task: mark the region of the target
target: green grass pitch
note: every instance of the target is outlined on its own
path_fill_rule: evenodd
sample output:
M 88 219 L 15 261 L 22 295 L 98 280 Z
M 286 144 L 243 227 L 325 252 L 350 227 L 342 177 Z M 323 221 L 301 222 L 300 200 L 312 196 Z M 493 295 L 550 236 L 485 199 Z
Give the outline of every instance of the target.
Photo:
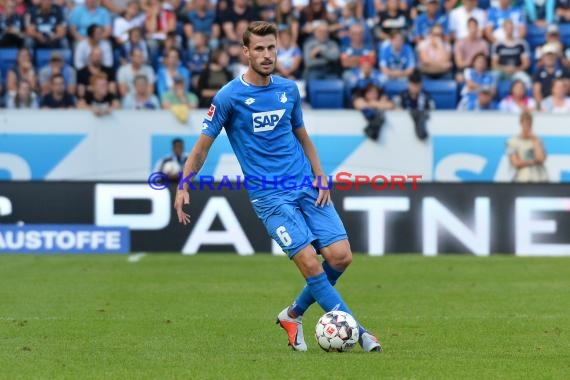
M 287 347 L 285 333 L 275 325 L 276 314 L 293 299 L 303 282 L 294 265 L 284 257 L 204 254 L 191 257 L 166 254 L 147 256 L 137 263 L 129 263 L 126 256 L 0 256 L 0 379 L 235 379 L 492 379 L 570 379 L 570 259 L 527 259 L 511 257 L 478 258 L 463 256 L 428 258 L 417 256 L 357 257 L 337 286 L 359 320 L 378 335 L 384 346 L 384 353 L 366 354 L 357 347 L 350 353 L 326 353 L 318 348 L 313 336 L 315 323 L 322 312 L 316 305 L 305 316 L 305 330 L 310 352 L 294 353 Z

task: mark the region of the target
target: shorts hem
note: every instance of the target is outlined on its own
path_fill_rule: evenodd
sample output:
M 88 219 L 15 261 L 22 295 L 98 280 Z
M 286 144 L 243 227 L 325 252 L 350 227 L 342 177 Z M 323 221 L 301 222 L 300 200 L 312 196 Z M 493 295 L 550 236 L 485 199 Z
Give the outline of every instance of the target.
M 319 250 L 339 241 L 344 240 L 348 240 L 348 238 L 347 234 L 343 234 L 341 235 L 337 235 L 334 237 L 329 239 L 322 243 L 317 246 L 318 245 L 315 245 L 315 249 Z

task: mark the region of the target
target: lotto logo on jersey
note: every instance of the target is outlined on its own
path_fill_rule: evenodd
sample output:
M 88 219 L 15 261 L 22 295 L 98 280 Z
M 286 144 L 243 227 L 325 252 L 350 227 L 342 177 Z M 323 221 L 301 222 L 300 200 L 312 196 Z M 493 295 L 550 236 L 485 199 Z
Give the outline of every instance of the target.
M 280 110 L 276 110 L 264 112 L 254 113 L 252 114 L 253 124 L 253 132 L 259 132 L 270 131 L 274 129 L 283 116 L 286 110 L 281 108 Z

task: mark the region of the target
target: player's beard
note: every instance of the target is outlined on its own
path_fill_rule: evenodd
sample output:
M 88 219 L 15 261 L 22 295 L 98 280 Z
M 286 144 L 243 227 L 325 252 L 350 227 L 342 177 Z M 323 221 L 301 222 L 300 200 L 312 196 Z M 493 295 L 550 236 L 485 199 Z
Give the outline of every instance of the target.
M 266 77 L 270 75 L 275 71 L 276 65 L 275 61 L 273 61 L 269 70 L 264 69 L 261 65 L 261 64 L 252 63 L 251 66 L 252 70 L 258 74 L 263 77 Z

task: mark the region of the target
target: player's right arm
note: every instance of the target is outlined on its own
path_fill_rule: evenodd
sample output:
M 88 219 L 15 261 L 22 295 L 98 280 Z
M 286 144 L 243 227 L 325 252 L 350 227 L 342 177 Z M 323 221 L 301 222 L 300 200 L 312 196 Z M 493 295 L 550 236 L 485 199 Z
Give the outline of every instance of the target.
M 213 137 L 202 134 L 194 146 L 184 165 L 182 178 L 188 178 L 191 173 L 198 173 L 201 169 L 205 161 L 211 146 L 212 146 L 214 139 Z M 175 200 L 174 207 L 177 213 L 179 222 L 185 225 L 190 222 L 190 215 L 183 211 L 183 206 L 190 204 L 189 187 L 188 182 L 181 181 L 177 190 Z
M 224 86 L 215 96 L 202 124 L 201 134 L 188 157 L 185 163 L 183 173 L 177 190 L 174 204 L 178 217 L 179 222 L 186 225 L 190 222 L 190 216 L 182 208 L 190 203 L 189 187 L 191 181 L 201 169 L 207 157 L 209 151 L 213 143 L 223 128 L 229 121 L 231 117 L 231 106 L 232 102 L 231 95 L 231 91 Z

